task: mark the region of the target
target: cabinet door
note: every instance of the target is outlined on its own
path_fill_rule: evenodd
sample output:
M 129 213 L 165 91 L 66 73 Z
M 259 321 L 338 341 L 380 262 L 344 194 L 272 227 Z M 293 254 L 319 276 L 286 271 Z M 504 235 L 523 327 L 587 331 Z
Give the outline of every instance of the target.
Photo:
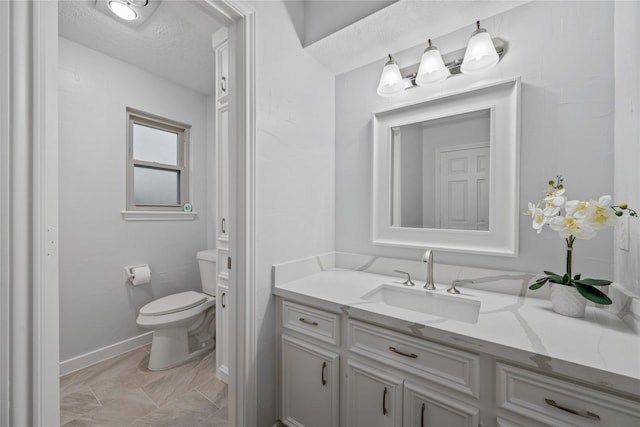
M 228 42 L 225 42 L 216 49 L 217 71 L 218 84 L 217 91 L 217 99 L 220 100 L 225 97 L 228 93 L 229 81 L 228 77 L 229 65 L 229 55 Z
M 326 427 L 339 426 L 339 356 L 335 353 L 283 334 L 282 339 L 282 357 L 281 376 L 282 394 L 281 421 L 289 426 Z
M 436 391 L 413 384 L 409 381 L 405 381 L 404 386 L 404 421 L 403 425 L 406 427 L 477 427 L 479 422 L 479 409 Z
M 220 243 L 224 244 L 228 241 L 229 219 L 228 213 L 229 209 L 229 133 L 228 125 L 229 123 L 229 117 L 228 104 L 217 109 L 216 123 L 217 129 L 217 138 L 216 142 L 217 146 L 217 185 L 218 189 L 217 194 L 217 215 L 218 219 L 217 234 L 217 238 Z
M 348 427 L 400 427 L 402 423 L 402 378 L 385 373 L 383 369 L 379 369 L 353 360 L 348 360 L 348 393 L 347 397 Z
M 228 318 L 229 314 L 228 303 L 228 287 L 219 283 L 217 286 L 216 299 L 216 373 L 218 378 L 226 383 L 228 380 L 228 363 L 229 357 L 228 334 Z

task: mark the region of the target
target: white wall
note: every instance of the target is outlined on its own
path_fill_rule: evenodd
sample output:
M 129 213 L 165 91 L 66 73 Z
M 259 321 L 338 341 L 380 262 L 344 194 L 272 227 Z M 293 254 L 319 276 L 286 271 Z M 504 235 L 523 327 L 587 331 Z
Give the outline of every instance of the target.
M 336 250 L 414 259 L 419 259 L 422 251 L 372 245 L 370 228 L 371 194 L 371 112 L 458 89 L 481 82 L 522 76 L 520 198 L 521 211 L 527 210 L 527 201 L 540 200 L 548 180 L 559 174 L 564 175 L 569 198 L 594 198 L 613 191 L 613 2 L 532 2 L 481 22 L 493 37 L 500 37 L 507 41 L 507 53 L 497 67 L 480 76 L 456 76 L 432 88 L 417 88 L 391 99 L 379 97 L 375 91 L 383 60 L 338 76 L 336 82 Z M 540 272 L 544 269 L 563 271 L 565 250 L 563 239 L 549 229 L 539 236 L 532 230 L 528 218 L 523 216 L 520 222 L 520 257 L 508 258 L 435 252 L 436 262 L 480 266 L 507 270 Z M 602 278 L 613 277 L 613 231 L 605 230 L 592 240 L 576 242 L 574 254 L 574 271 Z M 465 28 L 433 41 L 444 54 L 465 47 L 472 28 Z M 395 55 L 401 68 L 418 62 L 425 44 L 422 40 L 415 40 L 416 47 Z
M 213 192 L 206 185 L 207 134 L 206 97 L 61 37 L 59 59 L 60 273 L 60 360 L 63 361 L 147 332 L 136 325 L 137 312 L 141 306 L 156 298 L 181 291 L 201 289 L 195 251 L 207 248 L 206 228 L 208 215 L 206 194 Z M 193 125 L 191 131 L 191 204 L 199 214 L 197 220 L 181 222 L 126 222 L 120 217 L 126 202 L 125 172 L 126 162 L 126 106 Z M 135 287 L 123 284 L 123 266 L 138 263 L 148 263 L 152 270 L 152 283 Z
M 624 201 L 640 213 L 640 117 L 639 113 L 640 99 L 640 29 L 638 25 L 640 18 L 640 2 L 616 2 L 615 7 L 615 153 L 615 196 L 618 201 Z M 615 257 L 615 280 L 637 296 L 640 296 L 640 218 L 630 218 L 630 252 L 619 250 L 617 243 L 614 249 Z
M 334 250 L 334 77 L 303 50 L 283 1 L 255 1 L 251 3 L 257 12 L 257 41 L 258 45 L 257 66 L 257 138 L 256 173 L 257 189 L 256 212 L 256 320 L 258 327 L 258 356 L 255 367 L 258 379 L 257 414 L 258 425 L 271 427 L 275 421 L 275 334 L 274 299 L 271 293 L 271 268 L 273 264 Z

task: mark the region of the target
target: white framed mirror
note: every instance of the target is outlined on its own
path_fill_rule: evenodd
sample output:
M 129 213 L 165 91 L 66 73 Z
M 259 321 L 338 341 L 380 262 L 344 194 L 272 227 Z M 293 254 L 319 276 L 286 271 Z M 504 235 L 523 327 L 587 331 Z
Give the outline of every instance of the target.
M 519 158 L 520 78 L 513 79 L 476 87 L 373 113 L 373 161 L 372 238 L 373 244 L 508 256 L 518 256 L 519 199 L 518 194 Z

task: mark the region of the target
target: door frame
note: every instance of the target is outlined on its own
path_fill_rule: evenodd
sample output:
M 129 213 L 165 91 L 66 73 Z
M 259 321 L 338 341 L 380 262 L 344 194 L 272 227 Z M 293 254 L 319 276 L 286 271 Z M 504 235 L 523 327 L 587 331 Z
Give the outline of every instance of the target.
M 58 217 L 58 12 L 58 2 L 34 1 L 0 2 L 0 195 L 0 378 L 0 426 L 21 425 L 52 426 L 59 424 Z M 231 72 L 237 79 L 230 92 L 236 106 L 230 114 L 231 167 L 230 186 L 230 213 L 237 219 L 231 223 L 230 232 L 236 238 L 229 244 L 234 267 L 230 273 L 230 282 L 235 284 L 230 293 L 230 305 L 236 308 L 230 331 L 229 423 L 233 426 L 255 425 L 257 384 L 253 362 L 256 358 L 255 289 L 255 160 L 256 120 L 255 110 L 256 11 L 244 0 L 200 0 L 229 27 L 229 39 L 232 49 Z

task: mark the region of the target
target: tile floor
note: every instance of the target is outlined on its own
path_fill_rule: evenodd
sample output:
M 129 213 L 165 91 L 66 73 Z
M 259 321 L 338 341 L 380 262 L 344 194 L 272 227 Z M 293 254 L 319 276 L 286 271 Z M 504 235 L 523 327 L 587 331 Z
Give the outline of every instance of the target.
M 215 377 L 215 351 L 175 368 L 162 371 L 150 371 L 147 367 L 150 347 L 146 346 L 61 377 L 60 382 L 61 408 L 61 426 L 69 427 L 84 426 L 99 426 L 136 427 L 149 426 L 196 427 L 200 426 L 219 427 L 228 425 L 227 406 L 227 385 Z

